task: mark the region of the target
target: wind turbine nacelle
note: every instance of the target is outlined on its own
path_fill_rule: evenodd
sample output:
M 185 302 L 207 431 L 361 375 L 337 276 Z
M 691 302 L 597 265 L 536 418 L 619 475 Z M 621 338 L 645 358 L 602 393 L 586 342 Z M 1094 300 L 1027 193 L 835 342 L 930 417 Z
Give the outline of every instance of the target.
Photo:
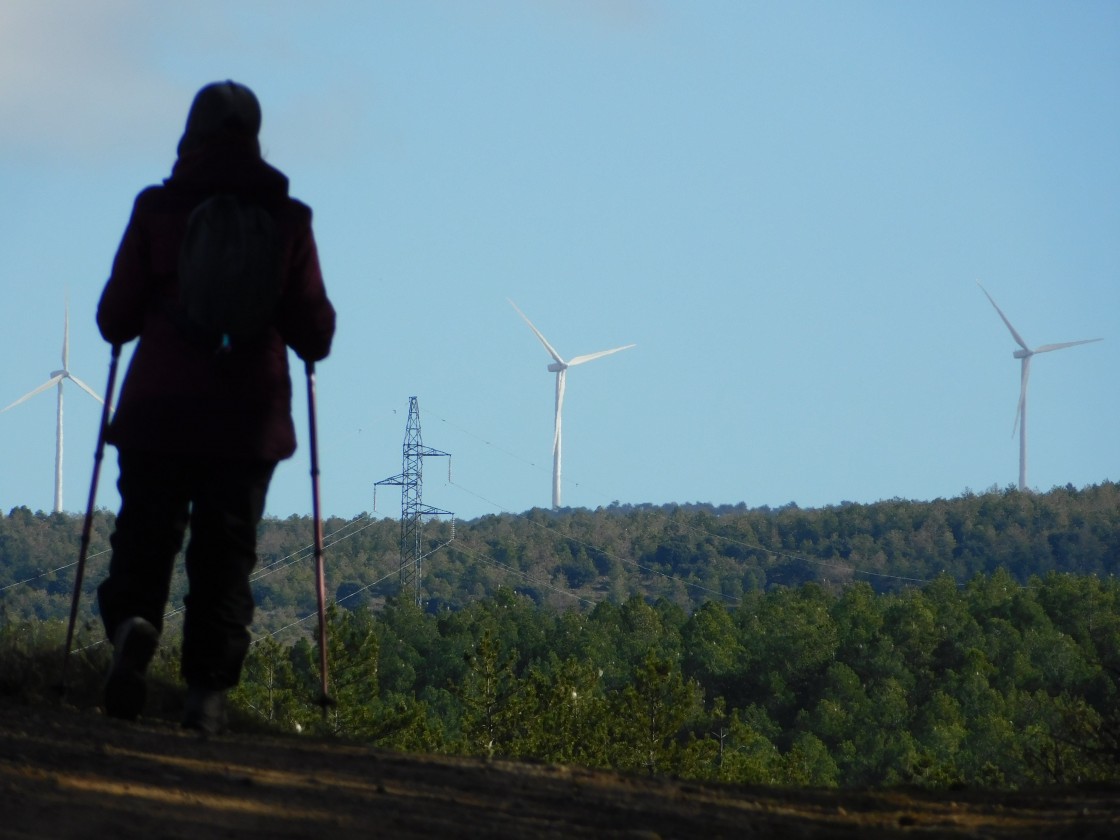
M 551 372 L 559 372 L 565 370 L 568 366 L 567 364 L 554 362 L 554 363 L 548 365 L 547 370 Z
M 1030 356 L 1034 354 L 1034 351 L 1021 349 L 1013 352 L 1013 357 L 1017 359 L 1022 359 Z

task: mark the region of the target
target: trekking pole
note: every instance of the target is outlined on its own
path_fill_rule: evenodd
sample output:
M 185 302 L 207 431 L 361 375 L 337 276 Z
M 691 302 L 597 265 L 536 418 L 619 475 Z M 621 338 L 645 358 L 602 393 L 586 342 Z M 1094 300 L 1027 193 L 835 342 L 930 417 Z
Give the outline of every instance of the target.
M 306 369 L 308 394 L 310 451 L 314 527 L 314 553 L 316 568 L 316 581 L 318 612 L 320 672 L 321 676 L 321 694 L 319 701 L 325 721 L 329 707 L 335 703 L 328 692 L 327 634 L 325 596 L 325 584 L 323 554 L 323 527 L 320 502 L 315 374 L 314 363 L 308 360 L 305 364 Z
M 85 566 L 91 535 L 94 507 L 105 443 L 106 434 L 114 391 L 121 348 L 121 344 L 112 344 L 108 382 L 100 420 L 91 483 L 81 539 L 65 645 L 64 656 L 58 693 L 65 695 L 67 684 L 67 674 L 82 586 Z

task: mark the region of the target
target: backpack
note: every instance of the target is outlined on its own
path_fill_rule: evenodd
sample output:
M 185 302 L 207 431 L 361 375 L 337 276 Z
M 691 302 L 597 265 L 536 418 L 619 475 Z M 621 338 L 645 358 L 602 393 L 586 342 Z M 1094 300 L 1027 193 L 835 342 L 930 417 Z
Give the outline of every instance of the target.
M 217 194 L 200 203 L 191 213 L 179 255 L 179 294 L 176 319 L 195 344 L 217 351 L 226 351 L 259 338 L 271 326 L 280 290 L 280 238 L 275 221 L 263 207 L 231 194 Z

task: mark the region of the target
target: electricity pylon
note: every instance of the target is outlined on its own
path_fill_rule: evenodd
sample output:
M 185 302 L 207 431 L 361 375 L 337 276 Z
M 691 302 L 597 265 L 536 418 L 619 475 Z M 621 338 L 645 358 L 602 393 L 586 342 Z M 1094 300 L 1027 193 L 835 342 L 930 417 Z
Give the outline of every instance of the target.
M 450 457 L 451 454 L 423 446 L 417 396 L 410 397 L 409 412 L 403 448 L 403 471 L 399 475 L 376 482 L 374 488 L 374 509 L 376 509 L 376 487 L 382 485 L 397 485 L 402 487 L 400 557 L 400 581 L 402 593 L 411 587 L 417 605 L 422 603 L 420 591 L 423 558 L 454 540 L 454 513 L 424 505 L 422 499 L 422 464 L 425 457 Z M 425 516 L 451 516 L 451 538 L 424 553 L 422 540 L 423 520 Z

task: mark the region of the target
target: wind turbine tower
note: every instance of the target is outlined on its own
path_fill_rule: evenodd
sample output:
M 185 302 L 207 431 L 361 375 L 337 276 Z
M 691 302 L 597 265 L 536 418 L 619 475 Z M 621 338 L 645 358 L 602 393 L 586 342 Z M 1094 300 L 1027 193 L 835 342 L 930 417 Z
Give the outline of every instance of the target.
M 552 503 L 554 509 L 561 507 L 562 425 L 562 408 L 565 390 L 566 374 L 568 368 L 634 347 L 634 343 L 612 349 L 574 357 L 565 361 L 527 317 L 510 299 L 511 305 L 528 325 L 553 359 L 553 363 L 549 364 L 547 369 L 556 374 L 556 384 L 553 459 Z
M 396 476 L 376 482 L 374 486 L 374 509 L 376 509 L 376 487 L 383 485 L 397 485 L 402 487 L 401 513 L 400 568 L 400 580 L 402 592 L 411 589 L 416 603 L 421 605 L 422 564 L 424 557 L 454 540 L 454 513 L 424 505 L 422 499 L 422 481 L 423 457 L 450 457 L 449 453 L 423 446 L 417 396 L 410 397 L 409 411 L 403 448 L 403 471 Z M 424 553 L 422 540 L 423 521 L 424 516 L 452 516 L 450 539 Z
M 1024 492 L 1027 488 L 1027 393 L 1031 358 L 1037 354 L 1103 340 L 1099 338 L 1043 345 L 1032 349 L 1014 327 L 983 286 L 978 283 L 985 294 L 1009 330 L 1014 340 L 1022 348 L 1013 352 L 1013 357 L 1021 361 L 1021 388 L 1012 436 L 1017 425 L 1019 433 L 1019 470 L 1018 489 Z
M 63 480 L 63 383 L 68 379 L 103 405 L 104 400 L 89 386 L 69 372 L 68 366 L 69 350 L 69 320 L 67 303 L 64 320 L 64 334 L 62 348 L 62 368 L 51 372 L 48 380 L 1 410 L 0 413 L 4 413 L 54 386 L 57 388 L 56 429 L 56 449 L 54 513 L 62 512 Z

